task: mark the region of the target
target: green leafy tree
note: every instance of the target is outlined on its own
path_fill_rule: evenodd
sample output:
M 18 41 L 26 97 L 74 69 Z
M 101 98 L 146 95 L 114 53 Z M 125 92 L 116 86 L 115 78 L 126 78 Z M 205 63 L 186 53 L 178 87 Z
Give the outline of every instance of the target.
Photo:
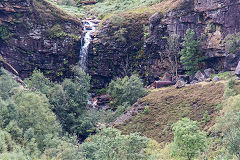
M 205 57 L 200 50 L 200 41 L 196 39 L 196 36 L 194 31 L 190 29 L 187 29 L 186 33 L 184 37 L 184 40 L 182 44 L 183 49 L 181 50 L 180 55 L 181 55 L 180 59 L 182 63 L 185 67 L 188 75 L 192 75 L 200 68 L 200 64 L 205 58 Z
M 16 109 L 18 114 L 16 119 L 14 119 L 18 122 L 18 126 L 23 129 L 23 132 L 27 131 L 31 127 L 34 131 L 34 137 L 39 145 L 39 149 L 43 150 L 44 148 L 43 140 L 46 134 L 59 134 L 61 131 L 61 127 L 59 123 L 57 122 L 55 114 L 51 111 L 51 105 L 50 105 L 48 100 L 45 95 L 39 94 L 35 94 L 37 93 L 21 90 L 15 94 L 12 98 L 17 107 Z
M 127 77 L 121 78 L 123 79 L 119 78 L 116 80 L 112 80 L 110 83 L 107 91 L 114 99 L 113 103 L 115 107 L 119 105 L 123 105 L 125 103 L 129 103 L 129 105 L 131 105 L 136 102 L 138 98 L 145 96 L 147 92 L 145 88 L 144 89 L 143 84 L 140 78 L 135 75 L 130 76 L 132 77 L 125 76 Z
M 9 76 L 11 75 L 5 70 L 1 68 L 0 73 L 0 98 L 2 98 L 4 100 L 8 99 L 10 97 L 10 93 L 11 89 L 15 88 L 13 87 L 18 87 L 19 85 L 13 78 L 13 76 Z
M 37 90 L 48 96 L 49 96 L 51 89 L 51 88 L 53 85 L 53 84 L 49 79 L 44 76 L 42 72 L 39 71 L 41 70 L 34 70 L 32 75 L 28 78 L 27 77 L 24 81 L 28 88 L 29 88 L 34 91 Z
M 179 157 L 184 158 L 190 160 L 194 158 L 201 152 L 206 148 L 206 133 L 201 131 L 200 130 L 198 126 L 196 121 L 193 121 L 187 118 L 183 118 L 183 119 L 174 124 L 173 128 L 174 136 L 174 142 L 173 140 L 171 151 L 172 149 L 172 156 L 175 157 Z
M 64 130 L 68 131 L 70 133 L 76 133 L 79 137 L 84 139 L 89 133 L 86 131 L 94 126 L 89 122 L 88 117 L 85 117 L 86 113 L 86 106 L 89 98 L 89 94 L 88 92 L 90 88 L 90 77 L 79 68 L 75 67 L 74 70 L 74 78 L 72 79 L 66 79 L 61 83 L 63 84 L 56 84 L 52 91 L 50 95 L 50 103 L 54 105 L 54 109 L 53 109 L 56 114 L 62 125 Z
M 135 160 L 148 160 L 151 155 L 147 155 L 144 151 L 148 146 L 149 139 L 145 137 L 139 136 L 138 134 L 122 135 L 120 131 L 116 129 L 112 128 L 104 128 L 95 135 L 89 137 L 81 146 L 81 150 L 80 154 L 81 154 L 83 159 L 96 160 L 115 160 L 120 159 L 124 160 L 128 159 Z

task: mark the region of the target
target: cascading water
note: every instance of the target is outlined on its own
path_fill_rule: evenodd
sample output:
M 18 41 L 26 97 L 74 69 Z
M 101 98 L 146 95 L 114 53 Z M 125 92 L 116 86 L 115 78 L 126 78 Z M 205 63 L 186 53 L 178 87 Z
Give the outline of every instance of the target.
M 87 70 L 87 65 L 86 67 L 87 61 L 87 57 L 89 49 L 89 47 L 92 41 L 92 36 L 91 38 L 92 33 L 96 31 L 97 29 L 97 24 L 92 20 L 83 20 L 82 23 L 84 27 L 84 31 L 86 32 L 84 37 L 82 38 L 81 43 L 80 55 L 79 59 L 80 59 L 79 63 L 81 68 L 85 71 Z

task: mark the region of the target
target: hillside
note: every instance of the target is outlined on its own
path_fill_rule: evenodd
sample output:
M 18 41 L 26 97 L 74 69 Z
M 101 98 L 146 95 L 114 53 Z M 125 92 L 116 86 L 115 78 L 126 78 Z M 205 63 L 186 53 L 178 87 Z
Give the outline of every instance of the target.
M 0 1 L 0 31 L 1 35 L 0 40 L 0 53 L 3 58 L 18 71 L 20 76 L 24 78 L 28 77 L 32 72 L 36 68 L 40 69 L 49 77 L 56 80 L 66 76 L 70 76 L 69 72 L 69 66 L 77 63 L 79 49 L 80 47 L 80 37 L 82 33 L 82 25 L 78 19 L 69 15 L 63 11 L 50 4 L 48 1 L 42 0 L 30 0 L 32 1 L 22 0 L 17 2 L 13 0 Z
M 151 91 L 151 93 L 145 97 L 139 99 L 137 103 L 142 106 L 140 113 L 133 113 L 134 116 L 127 120 L 120 123 L 115 123 L 116 127 L 128 134 L 134 132 L 139 132 L 146 136 L 154 139 L 160 143 L 163 142 L 165 143 L 173 141 L 173 135 L 171 129 L 173 124 L 184 117 L 188 117 L 193 120 L 197 120 L 200 124 L 201 128 L 207 131 L 214 123 L 218 110 L 216 110 L 217 105 L 221 104 L 224 91 L 224 82 L 210 83 L 203 82 L 202 84 L 191 85 L 180 89 L 176 89 L 175 87 L 170 87 Z M 202 122 L 204 121 L 203 116 L 207 110 L 209 118 L 210 116 L 210 121 L 206 123 Z M 145 107 L 149 107 L 149 112 L 145 114 L 143 113 Z

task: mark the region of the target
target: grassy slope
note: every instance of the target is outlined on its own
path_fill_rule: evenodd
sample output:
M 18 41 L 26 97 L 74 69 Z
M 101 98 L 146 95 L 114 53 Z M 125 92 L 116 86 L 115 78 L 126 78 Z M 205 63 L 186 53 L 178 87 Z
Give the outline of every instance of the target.
M 48 20 L 54 20 L 58 22 L 67 21 L 71 21 L 76 23 L 80 23 L 78 19 L 74 16 L 73 16 L 62 10 L 57 7 L 48 1 L 46 0 L 35 0 L 33 1 L 34 5 L 34 9 L 36 10 L 39 17 L 39 18 L 47 21 Z
M 224 90 L 224 83 L 211 83 L 207 84 L 200 84 L 188 86 L 180 89 L 175 89 L 174 87 L 170 87 L 154 91 L 147 96 L 139 100 L 139 103 L 144 106 L 149 106 L 150 110 L 148 114 L 139 114 L 133 117 L 128 121 L 116 127 L 120 129 L 125 133 L 139 132 L 146 136 L 154 139 L 160 142 L 170 142 L 173 137 L 171 130 L 171 125 L 176 122 L 183 117 L 189 117 L 194 120 L 198 120 L 200 123 L 203 119 L 203 115 L 207 110 L 212 120 L 208 123 L 201 123 L 201 127 L 206 129 L 213 125 L 216 113 L 215 110 L 215 106 L 221 102 Z

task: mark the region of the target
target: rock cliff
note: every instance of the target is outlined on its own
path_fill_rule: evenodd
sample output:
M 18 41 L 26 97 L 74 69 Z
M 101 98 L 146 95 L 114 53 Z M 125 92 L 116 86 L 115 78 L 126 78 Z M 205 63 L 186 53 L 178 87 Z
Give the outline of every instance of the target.
M 135 71 L 137 71 L 147 83 L 151 83 L 165 72 L 170 70 L 168 61 L 166 55 L 167 37 L 170 35 L 175 34 L 179 35 L 181 39 L 188 28 L 194 29 L 198 36 L 202 38 L 202 45 L 203 53 L 208 57 L 204 64 L 203 68 L 211 67 L 218 71 L 227 70 L 231 70 L 236 67 L 237 64 L 240 59 L 240 52 L 233 54 L 226 54 L 223 42 L 224 38 L 229 34 L 232 34 L 240 32 L 240 0 L 179 0 L 179 4 L 175 6 L 170 10 L 165 13 L 160 11 L 151 16 L 147 15 L 134 19 L 128 18 L 116 27 L 112 25 L 111 20 L 105 22 L 101 30 L 97 34 L 93 43 L 93 51 L 88 58 L 89 62 L 88 64 L 89 72 L 93 79 L 92 84 L 97 88 L 103 87 L 113 78 L 119 76 L 123 76 Z M 150 30 L 149 34 L 144 28 L 143 24 L 150 24 Z M 185 71 L 180 66 L 180 72 Z M 124 14 L 121 16 L 127 18 Z
M 3 59 L 16 69 L 21 77 L 24 78 L 30 75 L 35 68 L 40 69 L 44 72 L 45 75 L 52 79 L 57 80 L 70 75 L 69 69 L 70 65 L 78 63 L 78 58 L 80 46 L 80 38 L 82 31 L 81 22 L 74 18 L 59 10 L 48 2 L 44 0 L 0 0 L 0 53 Z

